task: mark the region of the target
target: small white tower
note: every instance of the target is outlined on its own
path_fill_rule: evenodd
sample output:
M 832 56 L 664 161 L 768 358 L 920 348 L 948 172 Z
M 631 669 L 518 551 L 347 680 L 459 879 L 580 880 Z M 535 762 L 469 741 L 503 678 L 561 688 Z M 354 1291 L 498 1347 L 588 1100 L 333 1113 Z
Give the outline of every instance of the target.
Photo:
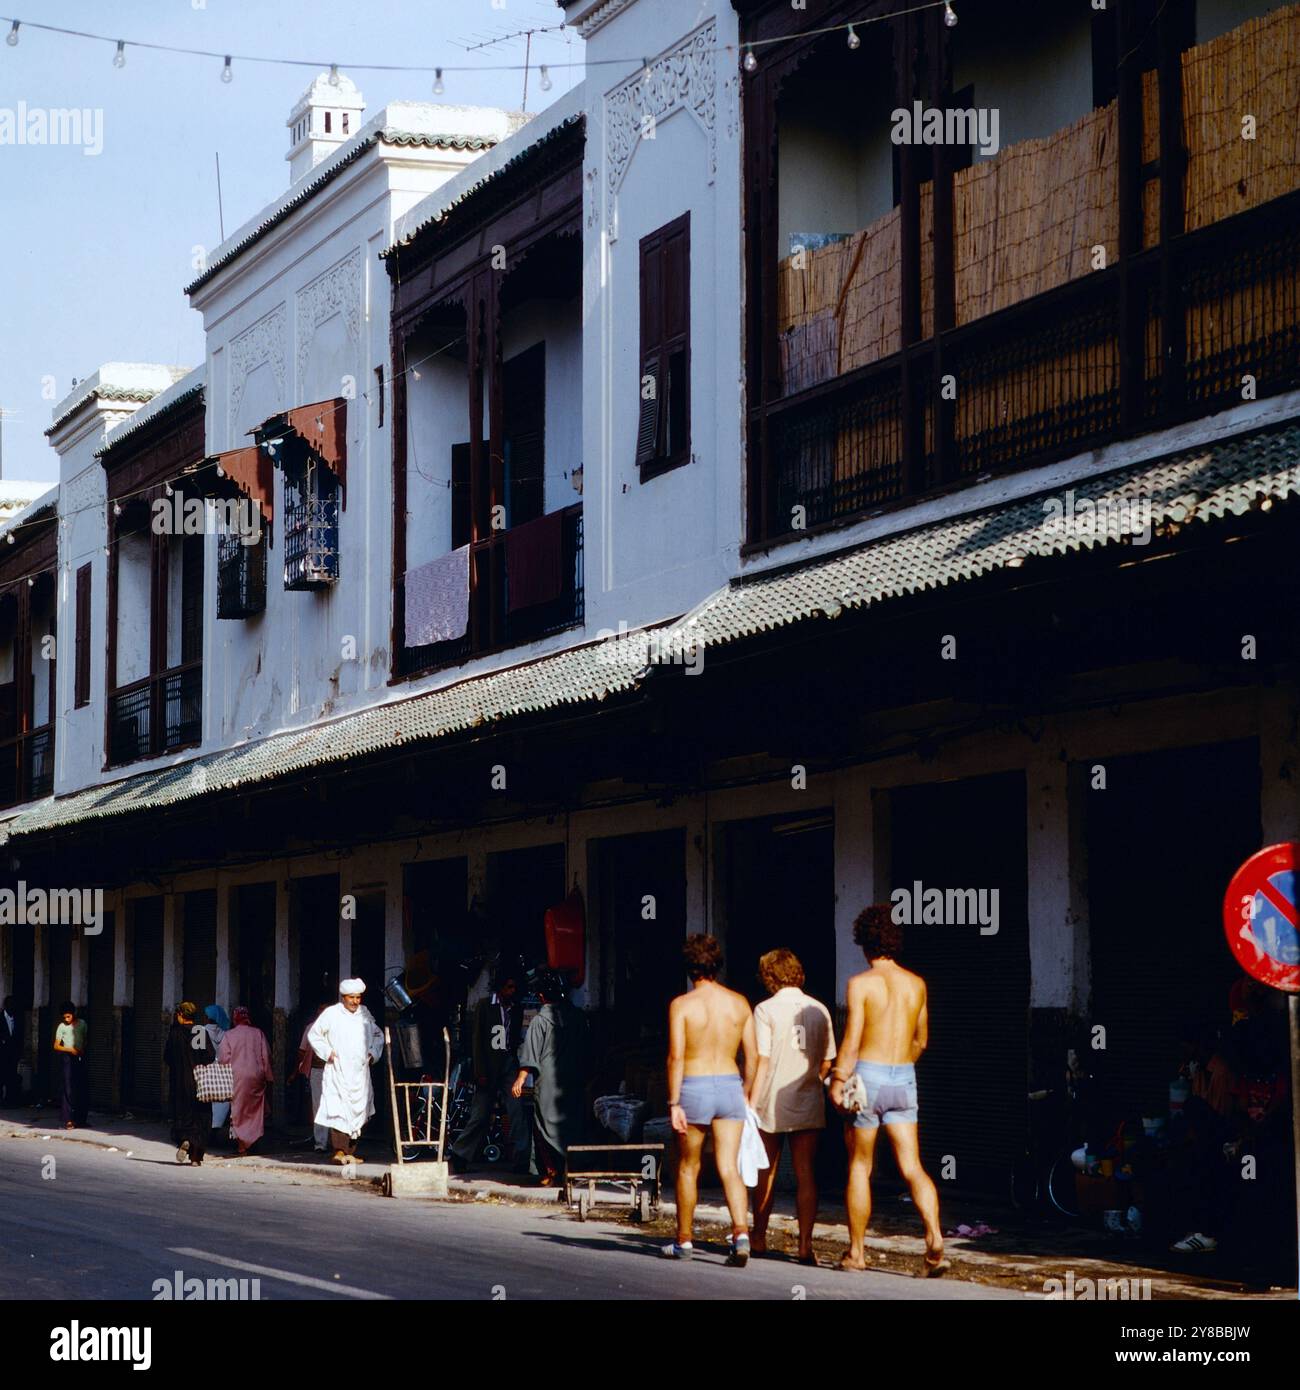
M 290 146 L 285 158 L 290 162 L 291 183 L 296 182 L 324 158 L 357 133 L 361 126 L 365 104 L 361 92 L 349 78 L 333 69 L 330 73 L 321 73 L 295 104 L 286 123 L 290 133 Z

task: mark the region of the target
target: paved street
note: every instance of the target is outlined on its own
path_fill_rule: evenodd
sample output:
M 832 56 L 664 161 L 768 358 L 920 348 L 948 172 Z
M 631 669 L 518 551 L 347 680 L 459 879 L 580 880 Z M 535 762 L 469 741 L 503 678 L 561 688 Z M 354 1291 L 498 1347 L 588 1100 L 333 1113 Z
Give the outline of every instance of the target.
M 791 1300 L 800 1285 L 808 1299 L 1011 1299 L 1024 1297 L 965 1282 L 926 1281 L 882 1273 L 850 1276 L 831 1269 L 809 1270 L 781 1261 L 752 1260 L 743 1272 L 725 1267 L 719 1245 L 685 1266 L 656 1259 L 658 1243 L 623 1221 L 579 1223 L 563 1211 L 482 1203 L 397 1202 L 359 1185 L 353 1191 L 327 1180 L 274 1174 L 213 1162 L 200 1170 L 59 1141 L 0 1139 L 0 1243 L 0 1298 L 91 1299 L 151 1299 L 158 1278 L 260 1278 L 263 1299 L 372 1298 L 531 1299 L 757 1298 Z M 47 1153 L 55 1158 L 55 1177 L 42 1178 L 42 1160 Z

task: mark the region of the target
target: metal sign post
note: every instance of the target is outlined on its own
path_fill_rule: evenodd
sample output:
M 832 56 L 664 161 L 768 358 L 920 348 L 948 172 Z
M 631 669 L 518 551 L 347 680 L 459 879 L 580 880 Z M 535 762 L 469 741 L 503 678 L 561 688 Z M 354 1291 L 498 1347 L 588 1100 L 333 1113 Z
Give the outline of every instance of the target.
M 1231 879 L 1224 900 L 1224 925 L 1230 949 L 1243 969 L 1256 980 L 1288 994 L 1291 1105 L 1293 1120 L 1293 1154 L 1297 1207 L 1297 1262 L 1300 1271 L 1300 843 L 1286 842 L 1263 849 L 1246 861 Z M 1296 1296 L 1300 1299 L 1300 1274 Z
M 1293 1117 L 1293 1156 L 1295 1164 L 1297 1211 L 1297 1247 L 1300 1252 L 1300 1103 L 1297 1099 L 1300 1094 L 1300 995 L 1292 993 L 1288 999 L 1291 1072 L 1291 1093 Z M 1300 1286 L 1296 1295 L 1300 1299 Z

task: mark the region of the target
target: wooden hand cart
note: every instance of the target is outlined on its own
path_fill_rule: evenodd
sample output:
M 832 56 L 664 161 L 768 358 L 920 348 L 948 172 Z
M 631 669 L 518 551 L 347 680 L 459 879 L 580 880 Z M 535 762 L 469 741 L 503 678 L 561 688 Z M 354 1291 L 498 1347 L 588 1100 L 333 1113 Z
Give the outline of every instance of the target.
M 661 1201 L 664 1146 L 660 1144 L 623 1144 L 619 1145 L 570 1145 L 566 1155 L 564 1199 L 569 1208 L 576 1211 L 579 1220 L 585 1221 L 598 1202 L 616 1206 L 629 1206 L 633 1221 L 646 1222 L 658 1213 Z M 598 1185 L 618 1187 L 617 1195 L 599 1194 Z

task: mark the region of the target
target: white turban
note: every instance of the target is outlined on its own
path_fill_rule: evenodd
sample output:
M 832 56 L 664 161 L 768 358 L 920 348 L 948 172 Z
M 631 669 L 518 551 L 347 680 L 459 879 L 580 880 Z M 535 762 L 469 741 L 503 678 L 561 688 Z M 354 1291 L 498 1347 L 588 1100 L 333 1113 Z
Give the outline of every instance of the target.
M 364 994 L 366 987 L 364 981 L 356 977 L 342 980 L 339 986 L 339 995 Z

